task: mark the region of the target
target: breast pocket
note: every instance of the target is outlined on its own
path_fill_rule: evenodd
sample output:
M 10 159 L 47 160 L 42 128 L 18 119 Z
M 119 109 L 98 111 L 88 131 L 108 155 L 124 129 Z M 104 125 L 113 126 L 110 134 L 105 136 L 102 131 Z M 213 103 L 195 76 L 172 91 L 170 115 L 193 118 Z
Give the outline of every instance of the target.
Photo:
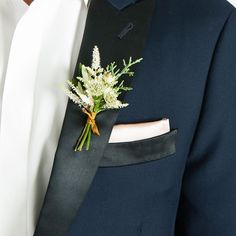
M 155 136 L 153 137 L 135 141 L 131 141 L 118 143 L 108 143 L 105 150 L 103 157 L 100 164 L 100 167 L 110 167 L 132 165 L 140 163 L 144 163 L 152 161 L 161 159 L 169 156 L 175 153 L 176 149 L 177 129 L 171 129 L 170 131 L 164 134 Z

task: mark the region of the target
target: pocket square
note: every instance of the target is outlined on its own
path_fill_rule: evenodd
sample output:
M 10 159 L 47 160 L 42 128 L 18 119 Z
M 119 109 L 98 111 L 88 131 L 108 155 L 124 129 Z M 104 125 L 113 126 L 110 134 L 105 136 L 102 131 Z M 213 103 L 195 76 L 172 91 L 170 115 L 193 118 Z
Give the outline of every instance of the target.
M 163 119 L 155 121 L 145 122 L 134 123 L 126 124 L 122 124 L 114 125 L 109 139 L 109 143 L 126 142 L 135 141 L 150 138 L 156 136 L 161 135 L 170 131 L 170 126 L 169 119 L 167 118 L 163 118 Z

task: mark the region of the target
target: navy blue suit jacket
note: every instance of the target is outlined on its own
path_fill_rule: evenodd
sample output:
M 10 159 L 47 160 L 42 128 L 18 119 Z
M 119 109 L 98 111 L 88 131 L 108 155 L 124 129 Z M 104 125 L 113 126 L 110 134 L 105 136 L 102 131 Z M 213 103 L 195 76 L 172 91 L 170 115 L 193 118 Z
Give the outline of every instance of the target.
M 223 0 L 157 0 L 143 56 L 144 60 L 138 67 L 132 82 L 133 91 L 127 93 L 125 99 L 130 105 L 126 108 L 119 111 L 116 124 L 151 121 L 166 117 L 170 119 L 171 128 L 178 130 L 176 134 L 176 147 L 175 152 L 155 160 L 135 164 L 118 166 L 99 166 L 88 192 L 69 230 L 68 236 L 224 236 L 236 236 L 236 58 L 236 11 L 233 6 Z M 128 148 L 137 148 L 144 155 L 149 155 L 150 149 L 153 156 L 158 155 L 152 148 L 156 140 L 152 139 L 147 142 L 141 141 Z M 108 144 L 108 148 L 114 152 L 120 152 L 119 148 Z M 111 0 L 115 5 L 119 0 Z
M 129 236 L 133 235 L 152 236 L 183 235 L 196 236 L 231 236 L 236 235 L 236 13 L 235 9 L 225 1 L 211 0 L 201 0 L 197 1 L 187 0 L 176 1 L 166 0 L 157 0 L 156 8 L 150 36 L 145 50 L 143 64 L 133 81 L 133 92 L 127 93 L 126 100 L 130 105 L 125 109 L 120 110 L 116 123 L 144 122 L 164 117 L 169 117 L 172 127 L 178 128 L 176 153 L 166 158 L 145 164 L 121 167 L 99 168 L 89 192 L 71 229 L 71 236 L 83 235 L 100 236 L 106 235 L 117 236 Z M 176 215 L 177 215 L 177 229 L 175 233 Z

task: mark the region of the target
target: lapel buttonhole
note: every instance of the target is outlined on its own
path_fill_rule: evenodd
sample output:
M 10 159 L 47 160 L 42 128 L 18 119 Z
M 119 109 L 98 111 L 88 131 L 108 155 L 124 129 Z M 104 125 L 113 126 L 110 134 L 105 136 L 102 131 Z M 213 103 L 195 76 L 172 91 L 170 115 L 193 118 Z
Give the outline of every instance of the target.
M 131 22 L 129 22 L 122 30 L 118 35 L 118 38 L 121 39 L 130 31 L 134 28 L 135 25 Z

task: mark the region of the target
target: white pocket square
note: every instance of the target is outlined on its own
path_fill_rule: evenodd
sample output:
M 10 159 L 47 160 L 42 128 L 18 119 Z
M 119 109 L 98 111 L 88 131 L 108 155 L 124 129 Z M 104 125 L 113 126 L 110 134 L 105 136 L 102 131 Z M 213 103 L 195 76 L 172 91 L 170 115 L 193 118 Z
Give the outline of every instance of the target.
M 126 124 L 122 124 L 114 125 L 109 139 L 109 143 L 126 142 L 140 140 L 150 138 L 156 136 L 161 135 L 170 131 L 170 126 L 169 119 L 167 118 L 163 118 L 163 119 L 155 121 Z

